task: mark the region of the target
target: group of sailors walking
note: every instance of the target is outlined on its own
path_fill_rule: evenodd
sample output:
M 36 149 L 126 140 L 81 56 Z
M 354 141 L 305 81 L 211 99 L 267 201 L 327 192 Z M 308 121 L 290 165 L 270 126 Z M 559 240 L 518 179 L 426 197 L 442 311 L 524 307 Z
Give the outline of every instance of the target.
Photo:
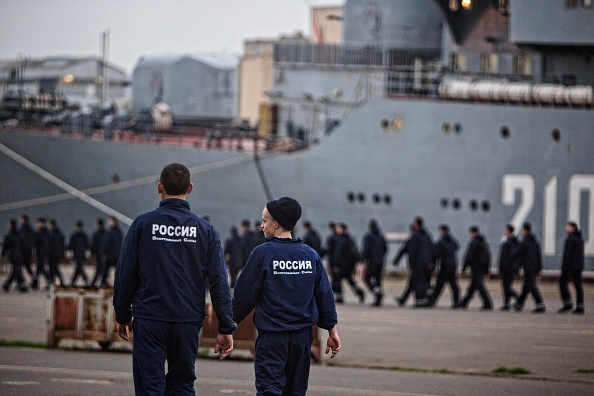
M 3 291 L 8 292 L 14 282 L 19 291 L 24 292 L 30 289 L 38 289 L 45 278 L 47 291 L 51 284 L 67 286 L 58 264 L 65 258 L 67 251 L 71 251 L 75 267 L 69 286 L 76 286 L 79 278 L 82 278 L 83 286 L 104 286 L 108 284 L 109 274 L 110 269 L 116 266 L 123 240 L 123 233 L 116 218 L 109 216 L 107 229 L 103 219 L 99 218 L 96 222 L 96 228 L 90 239 L 84 228 L 83 221 L 76 221 L 75 230 L 68 239 L 60 228 L 55 218 L 48 221 L 45 217 L 37 217 L 34 229 L 27 214 L 23 214 L 20 219 L 20 226 L 15 218 L 8 221 L 8 232 L 3 239 L 2 250 L 2 256 L 9 259 L 11 266 L 11 272 L 2 285 Z M 86 275 L 84 265 L 89 251 L 95 262 L 96 270 L 93 279 Z
M 2 256 L 8 258 L 12 266 L 11 273 L 2 285 L 4 291 L 9 291 L 13 282 L 21 292 L 39 288 L 41 280 L 45 278 L 47 289 L 52 284 L 66 285 L 58 264 L 70 250 L 75 266 L 70 285 L 75 285 L 80 276 L 84 286 L 104 286 L 108 284 L 110 269 L 116 266 L 124 236 L 116 218 L 109 216 L 107 229 L 103 219 L 97 219 L 95 230 L 90 239 L 81 220 L 77 221 L 75 230 L 67 241 L 55 219 L 36 218 L 36 230 L 32 228 L 28 215 L 22 214 L 19 225 L 15 219 L 10 219 L 2 247 Z M 465 294 L 461 295 L 458 279 L 457 253 L 459 244 L 445 223 L 438 227 L 439 237 L 434 242 L 421 217 L 416 217 L 410 225 L 410 235 L 393 259 L 393 265 L 398 266 L 404 254 L 408 256 L 409 272 L 407 284 L 401 295 L 394 297 L 399 306 L 405 305 L 410 295 L 414 296 L 414 307 L 430 307 L 436 304 L 446 284 L 451 288 L 452 308 L 465 309 L 477 291 L 482 301 L 481 310 L 493 310 L 493 302 L 484 282 L 485 277 L 490 273 L 492 256 L 487 242 L 476 225 L 469 228 L 470 239 L 463 259 L 462 274 L 469 268 L 471 280 Z M 354 278 L 358 263 L 363 263 L 362 275 L 365 284 L 374 297 L 372 306 L 381 306 L 384 296 L 382 277 L 388 244 L 376 220 L 371 219 L 359 250 L 345 223 L 329 222 L 328 227 L 329 234 L 324 242 L 308 220 L 304 222 L 302 240 L 326 260 L 336 303 L 344 303 L 343 280 L 362 304 L 365 300 L 365 291 Z M 521 311 L 529 295 L 534 299 L 536 313 L 545 312 L 546 308 L 537 283 L 537 277 L 542 268 L 541 248 L 528 222 L 522 226 L 520 239 L 516 238 L 514 226 L 507 224 L 504 229 L 504 238 L 499 251 L 499 273 L 502 282 L 503 302 L 501 309 Z M 582 273 L 584 269 L 584 243 L 578 225 L 570 221 L 566 225 L 566 238 L 559 283 L 562 306 L 558 312 L 584 313 L 584 295 L 582 283 Z M 230 278 L 230 287 L 234 287 L 238 276 L 254 247 L 266 241 L 259 222 L 255 222 L 252 230 L 250 220 L 242 220 L 240 227 L 232 227 L 223 247 Z M 93 279 L 87 276 L 83 267 L 89 251 L 95 261 L 96 269 Z M 512 284 L 521 269 L 523 273 L 523 286 L 520 292 L 513 289 Z M 576 295 L 575 305 L 569 290 L 569 281 L 574 284 Z M 432 276 L 437 273 L 434 283 Z

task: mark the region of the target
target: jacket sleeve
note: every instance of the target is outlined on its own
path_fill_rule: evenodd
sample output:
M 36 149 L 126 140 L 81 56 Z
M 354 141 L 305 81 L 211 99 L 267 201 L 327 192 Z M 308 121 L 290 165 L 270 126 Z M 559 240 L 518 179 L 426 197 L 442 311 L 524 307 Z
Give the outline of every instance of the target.
M 318 326 L 326 330 L 332 329 L 337 323 L 337 315 L 334 301 L 334 297 L 330 283 L 322 262 L 319 257 L 316 261 L 316 268 L 317 268 L 314 292 L 314 296 L 319 314 L 318 322 Z
M 465 271 L 470 266 L 472 270 L 472 263 L 474 259 L 476 249 L 476 247 L 477 249 L 475 241 L 471 242 L 467 250 L 465 257 L 463 266 L 462 271 Z
M 255 249 L 250 255 L 243 269 L 238 278 L 234 289 L 233 302 L 233 318 L 236 323 L 243 321 L 255 307 L 256 300 L 261 291 L 263 283 L 261 265 L 261 258 L 259 252 L 260 249 Z
M 396 256 L 393 260 L 393 265 L 396 266 L 397 266 L 402 256 L 408 252 L 409 244 L 410 239 L 409 238 L 402 246 Z
M 136 220 L 131 226 L 125 238 L 115 271 L 113 303 L 117 322 L 123 324 L 130 322 L 132 317 L 131 306 L 134 295 L 138 288 L 139 282 L 138 255 L 140 235 L 140 231 Z
M 211 301 L 218 320 L 218 331 L 222 334 L 231 334 L 237 328 L 232 318 L 232 310 L 230 290 L 227 273 L 225 260 L 219 237 L 211 226 L 209 229 L 209 246 L 207 256 L 207 275 L 210 286 Z

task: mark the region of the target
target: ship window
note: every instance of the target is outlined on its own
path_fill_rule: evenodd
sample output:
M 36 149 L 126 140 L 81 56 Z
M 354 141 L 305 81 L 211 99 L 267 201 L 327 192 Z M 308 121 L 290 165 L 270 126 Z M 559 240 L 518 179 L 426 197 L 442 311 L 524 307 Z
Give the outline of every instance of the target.
M 472 211 L 476 211 L 478 207 L 478 202 L 475 200 L 471 200 L 469 203 L 470 208 Z
M 532 57 L 528 54 L 521 54 L 514 56 L 513 61 L 513 73 L 521 75 L 532 75 Z
M 457 11 L 459 6 L 459 0 L 449 0 L 449 9 L 452 11 Z
M 116 183 L 120 183 L 121 180 L 118 174 L 117 173 L 113 173 L 111 179 L 112 177 L 112 182 L 118 184 Z
M 482 208 L 484 212 L 489 212 L 490 210 L 490 202 L 486 200 L 482 202 Z
M 578 6 L 578 0 L 566 0 L 566 6 L 569 8 L 574 8 Z
M 353 203 L 355 198 L 355 194 L 352 192 L 348 192 L 347 195 L 347 200 L 351 203 Z
M 388 194 L 387 193 L 384 197 L 384 201 L 387 205 L 391 204 L 392 200 L 392 197 Z
M 389 120 L 387 119 L 383 119 L 381 123 L 382 127 L 382 129 L 387 130 L 389 127 Z
M 359 192 L 357 196 L 358 200 L 362 203 L 365 202 L 365 194 L 363 192 Z
M 456 198 L 457 199 L 453 199 L 452 204 L 453 208 L 457 210 L 460 209 L 461 203 L 460 205 L 460 200 Z
M 460 53 L 452 52 L 449 56 L 449 65 L 451 70 L 455 72 L 461 72 L 466 71 L 467 67 L 467 61 L 466 54 L 464 53 Z
M 481 73 L 498 73 L 498 55 L 495 53 L 481 53 L 480 57 Z
M 372 197 L 374 203 L 376 204 L 380 203 L 381 199 L 379 194 L 378 193 L 374 193 Z
M 503 138 L 509 138 L 510 134 L 510 131 L 508 127 L 506 126 L 505 126 L 501 128 L 501 134 Z
M 555 142 L 559 142 L 561 138 L 561 134 L 559 129 L 555 128 L 552 132 L 552 137 Z
M 450 124 L 448 123 L 443 123 L 442 125 L 442 129 L 446 134 L 450 132 Z
M 402 125 L 402 119 L 403 118 L 397 117 L 393 119 L 392 125 L 393 129 L 398 131 L 399 130 L 401 129 Z
M 448 199 L 446 198 L 442 198 L 440 202 L 441 207 L 443 208 L 447 208 L 448 204 Z
M 462 128 L 461 124 L 457 123 L 455 124 L 454 125 L 454 132 L 458 134 L 461 133 L 462 129 Z

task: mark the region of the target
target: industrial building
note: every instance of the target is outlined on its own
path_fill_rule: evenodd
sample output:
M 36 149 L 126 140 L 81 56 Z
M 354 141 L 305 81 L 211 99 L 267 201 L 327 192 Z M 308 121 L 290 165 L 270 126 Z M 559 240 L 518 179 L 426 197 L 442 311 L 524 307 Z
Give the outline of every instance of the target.
M 55 57 L 37 58 L 20 57 L 17 59 L 0 61 L 0 92 L 2 96 L 9 95 L 48 95 L 54 97 L 60 96 L 69 103 L 75 103 L 86 106 L 108 105 L 116 101 L 121 101 L 125 96 L 129 82 L 125 70 L 109 62 L 105 62 L 99 57 Z
M 132 113 L 138 113 L 152 109 L 155 105 L 163 103 L 168 105 L 174 117 L 203 118 L 221 118 L 232 119 L 237 117 L 238 100 L 237 87 L 237 78 L 238 58 L 229 55 L 219 54 L 215 55 L 193 54 L 169 55 L 159 55 L 145 56 L 140 59 L 134 70 L 132 80 L 133 84 L 132 95 Z

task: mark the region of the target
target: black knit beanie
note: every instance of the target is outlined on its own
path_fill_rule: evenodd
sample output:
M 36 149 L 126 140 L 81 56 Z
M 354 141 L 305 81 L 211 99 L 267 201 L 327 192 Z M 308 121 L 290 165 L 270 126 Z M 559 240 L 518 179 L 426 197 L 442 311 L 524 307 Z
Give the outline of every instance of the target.
M 300 204 L 295 199 L 288 197 L 281 197 L 281 198 L 271 201 L 265 205 L 273 219 L 277 221 L 285 230 L 290 231 L 294 228 L 297 222 L 301 218 L 302 210 Z

